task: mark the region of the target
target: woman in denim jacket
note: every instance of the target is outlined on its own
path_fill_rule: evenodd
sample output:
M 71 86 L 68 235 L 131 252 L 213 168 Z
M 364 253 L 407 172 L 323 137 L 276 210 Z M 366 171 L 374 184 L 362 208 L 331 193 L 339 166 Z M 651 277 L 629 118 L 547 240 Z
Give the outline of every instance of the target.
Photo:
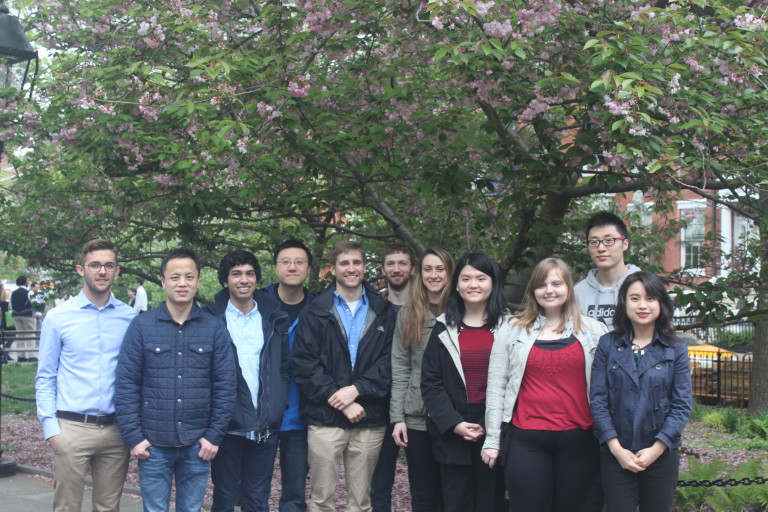
M 628 276 L 621 287 L 614 320 L 615 330 L 601 338 L 593 365 L 590 395 L 592 412 L 601 449 L 601 472 L 607 512 L 654 512 L 671 511 L 678 472 L 681 433 L 688 421 L 692 402 L 691 375 L 686 344 L 675 339 L 672 318 L 674 305 L 660 278 L 645 270 Z

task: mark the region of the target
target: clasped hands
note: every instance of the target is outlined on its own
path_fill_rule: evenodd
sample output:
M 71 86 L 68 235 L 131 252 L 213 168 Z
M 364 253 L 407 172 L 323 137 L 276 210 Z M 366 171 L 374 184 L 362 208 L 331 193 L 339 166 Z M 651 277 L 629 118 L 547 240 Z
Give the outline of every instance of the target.
M 355 402 L 360 393 L 354 385 L 339 388 L 328 400 L 328 404 L 335 409 L 340 410 L 351 423 L 356 423 L 362 420 L 365 416 L 365 410 L 359 403 Z

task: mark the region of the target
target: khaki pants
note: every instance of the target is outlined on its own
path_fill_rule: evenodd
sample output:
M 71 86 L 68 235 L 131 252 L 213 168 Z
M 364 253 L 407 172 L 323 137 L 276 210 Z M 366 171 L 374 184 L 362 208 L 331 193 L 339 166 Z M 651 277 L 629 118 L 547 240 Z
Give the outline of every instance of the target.
M 370 493 L 371 480 L 378 459 L 386 427 L 345 429 L 334 427 L 308 426 L 308 457 L 311 474 L 311 498 L 308 509 L 311 512 L 335 512 L 335 494 L 339 472 L 339 462 L 343 455 L 347 491 L 349 500 L 347 510 L 351 512 L 371 512 Z
M 128 467 L 129 452 L 120 435 L 116 424 L 105 427 L 59 419 L 61 430 L 55 447 L 54 490 L 54 512 L 81 512 L 87 469 L 91 469 L 93 484 L 92 500 L 94 512 L 119 511 L 119 504 Z
M 17 331 L 32 331 L 36 330 L 36 317 L 31 317 L 13 316 L 14 325 Z M 27 340 L 19 340 L 12 343 L 11 348 L 18 349 L 35 348 L 35 339 L 29 339 Z M 34 351 L 26 351 L 24 352 L 15 352 L 11 353 L 14 359 L 36 357 L 37 353 Z

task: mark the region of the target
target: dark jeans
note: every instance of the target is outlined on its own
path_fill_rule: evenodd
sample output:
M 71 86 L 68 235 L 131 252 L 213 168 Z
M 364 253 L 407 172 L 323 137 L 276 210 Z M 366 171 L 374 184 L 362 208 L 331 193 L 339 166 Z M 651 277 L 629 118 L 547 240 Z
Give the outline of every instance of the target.
M 393 428 L 393 424 L 390 424 L 386 429 L 378 461 L 372 478 L 370 496 L 372 508 L 372 512 L 391 512 L 392 491 L 395 477 L 396 465 L 400 450 L 400 448 L 396 445 L 392 436 Z
M 609 452 L 601 451 L 601 469 L 606 507 L 607 512 L 668 512 L 672 510 L 674 493 L 678 478 L 679 462 L 679 454 L 677 450 L 665 451 L 657 460 L 643 471 L 638 473 L 622 469 L 615 457 Z
M 271 435 L 266 441 L 259 443 L 247 439 L 243 436 L 226 434 L 212 463 L 212 479 L 214 486 L 212 512 L 233 512 L 239 494 L 241 512 L 269 512 L 269 500 L 272 476 L 278 441 L 277 435 Z
M 176 512 L 198 512 L 203 504 L 211 464 L 198 456 L 201 444 L 197 442 L 190 445 L 179 447 L 169 447 L 149 446 L 149 459 L 138 459 L 138 467 L 144 512 L 168 512 L 172 485 L 175 476 L 176 492 Z
M 509 493 L 510 507 L 513 512 L 569 512 L 582 510 L 589 491 L 598 471 L 599 447 L 592 430 L 545 431 L 539 430 L 523 430 L 510 425 L 505 427 L 502 446 L 505 479 Z
M 302 512 L 307 510 L 305 494 L 308 473 L 309 469 L 308 460 L 307 430 L 290 430 L 278 432 L 282 491 L 279 504 L 279 512 Z
M 440 467 L 434 457 L 430 433 L 424 431 L 407 429 L 408 445 L 405 450 L 408 467 L 408 474 L 411 497 L 412 512 L 436 512 L 443 509 L 441 496 L 440 473 Z

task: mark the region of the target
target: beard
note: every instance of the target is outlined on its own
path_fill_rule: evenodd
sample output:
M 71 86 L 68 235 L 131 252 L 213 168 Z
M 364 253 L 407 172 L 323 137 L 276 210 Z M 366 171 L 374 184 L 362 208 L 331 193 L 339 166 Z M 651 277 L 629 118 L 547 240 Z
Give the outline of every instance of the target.
M 396 283 L 390 280 L 391 279 L 386 279 L 387 285 L 390 289 L 398 292 L 404 290 L 408 285 L 411 279 L 407 276 L 404 276 L 402 281 Z

